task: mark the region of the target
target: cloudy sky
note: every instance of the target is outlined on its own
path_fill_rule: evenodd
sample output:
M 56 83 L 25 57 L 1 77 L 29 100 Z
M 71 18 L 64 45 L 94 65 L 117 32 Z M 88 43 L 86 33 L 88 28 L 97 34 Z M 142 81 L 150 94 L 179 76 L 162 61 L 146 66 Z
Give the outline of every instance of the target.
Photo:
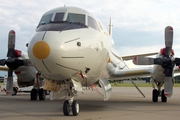
M 12 29 L 16 31 L 16 48 L 26 51 L 25 44 L 30 40 L 31 36 L 37 25 L 43 13 L 53 8 L 63 6 L 74 6 L 79 7 L 86 10 L 95 16 L 108 28 L 109 20 L 110 16 L 112 18 L 113 26 L 113 36 L 116 48 L 120 55 L 128 55 L 159 51 L 160 49 L 164 47 L 164 28 L 169 25 L 174 28 L 174 40 L 173 47 L 175 51 L 175 56 L 180 56 L 180 13 L 179 0 L 110 0 L 60 0 L 28 0 L 24 1 L 20 0 L 1 0 L 0 3 L 0 58 L 6 58 L 8 32 Z

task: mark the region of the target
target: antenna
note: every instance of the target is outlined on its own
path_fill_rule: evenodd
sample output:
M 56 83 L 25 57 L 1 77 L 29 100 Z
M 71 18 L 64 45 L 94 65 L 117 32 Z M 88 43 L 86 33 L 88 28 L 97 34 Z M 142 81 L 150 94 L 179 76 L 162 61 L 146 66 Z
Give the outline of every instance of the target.
M 109 27 L 109 35 L 112 36 L 112 26 L 113 26 L 111 21 L 111 17 L 110 16 Z

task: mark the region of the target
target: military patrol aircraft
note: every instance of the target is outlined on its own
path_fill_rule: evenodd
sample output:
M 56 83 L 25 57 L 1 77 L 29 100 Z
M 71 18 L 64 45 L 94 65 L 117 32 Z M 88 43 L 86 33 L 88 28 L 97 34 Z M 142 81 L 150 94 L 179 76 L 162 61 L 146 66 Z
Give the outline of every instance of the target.
M 167 27 L 166 32 L 166 36 L 169 37 L 165 39 L 166 43 L 166 49 L 161 50 L 157 59 L 152 59 L 151 64 L 159 64 L 157 68 L 149 67 L 135 68 L 131 69 L 125 64 L 124 60 L 129 60 L 135 58 L 133 63 L 140 64 L 149 64 L 150 58 L 139 57 L 142 56 L 147 56 L 157 54 L 157 52 L 137 55 L 125 56 L 119 56 L 114 47 L 114 42 L 111 35 L 112 33 L 112 25 L 110 21 L 109 33 L 102 23 L 94 16 L 88 12 L 80 8 L 74 7 L 68 7 L 64 6 L 53 9 L 43 14 L 32 37 L 27 45 L 27 50 L 28 56 L 24 57 L 21 50 L 15 50 L 15 31 L 10 31 L 9 36 L 7 59 L 0 60 L 0 65 L 8 65 L 8 84 L 9 92 L 12 92 L 12 75 L 13 71 L 16 74 L 21 85 L 34 85 L 34 87 L 31 91 L 31 100 L 36 100 L 38 94 L 41 101 L 45 99 L 44 94 L 44 89 L 49 90 L 58 93 L 62 94 L 68 98 L 64 101 L 63 110 L 64 115 L 68 116 L 71 111 L 74 116 L 78 115 L 79 111 L 79 103 L 74 98 L 77 94 L 78 91 L 83 92 L 83 86 L 89 86 L 96 83 L 99 83 L 103 90 L 104 100 L 108 100 L 110 98 L 112 90 L 109 80 L 118 80 L 120 79 L 151 75 L 154 81 L 157 82 L 158 90 L 158 95 L 157 94 L 157 90 L 153 90 L 153 98 L 153 102 L 157 102 L 157 98 L 161 93 L 162 97 L 162 102 L 166 102 L 166 97 L 172 94 L 172 72 L 179 69 L 178 67 L 174 67 L 174 64 L 179 65 L 179 59 L 173 59 L 172 45 L 169 45 L 169 42 L 172 42 L 172 27 Z M 43 90 L 41 82 L 39 78 L 46 79 Z M 162 84 L 165 83 L 165 92 L 161 91 Z M 160 76 L 161 79 L 156 79 L 156 76 Z

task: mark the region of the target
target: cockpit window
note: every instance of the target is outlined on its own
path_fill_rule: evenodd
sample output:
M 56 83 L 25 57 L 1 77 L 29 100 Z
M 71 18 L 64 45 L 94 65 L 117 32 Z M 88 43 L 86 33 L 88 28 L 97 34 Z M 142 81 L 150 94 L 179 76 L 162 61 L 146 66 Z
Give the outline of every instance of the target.
M 42 16 L 42 17 L 40 21 L 38 26 L 49 23 L 51 21 L 53 14 L 50 14 L 46 15 Z
M 88 26 L 97 30 L 99 30 L 98 26 L 95 20 L 95 19 L 90 16 L 88 16 Z
M 85 15 L 81 14 L 69 13 L 68 12 L 67 21 L 69 22 L 80 23 L 85 24 Z
M 103 29 L 100 23 L 98 22 L 100 29 L 103 30 Z
M 54 20 L 55 21 L 63 21 L 64 13 L 56 13 Z

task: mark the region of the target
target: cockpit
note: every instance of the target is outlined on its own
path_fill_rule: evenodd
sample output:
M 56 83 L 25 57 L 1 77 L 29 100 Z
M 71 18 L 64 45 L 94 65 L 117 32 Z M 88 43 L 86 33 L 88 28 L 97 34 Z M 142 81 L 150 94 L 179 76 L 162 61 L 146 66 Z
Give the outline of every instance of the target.
M 85 15 L 83 14 L 69 13 L 68 14 L 66 18 L 64 18 L 65 13 L 61 12 L 63 13 L 55 13 L 54 19 L 53 17 L 53 13 L 46 15 L 42 16 L 41 20 L 40 21 L 38 26 L 45 24 L 46 24 L 53 22 L 51 23 L 55 22 L 53 23 L 57 22 L 56 23 L 65 21 L 64 22 L 79 23 L 86 25 L 85 24 Z
M 49 11 L 43 15 L 37 27 L 36 31 L 47 31 L 45 30 L 52 31 L 59 31 L 73 29 L 85 28 L 89 28 L 89 27 L 94 29 L 98 31 L 103 31 L 104 28 L 103 27 L 100 22 L 99 22 L 91 15 L 87 12 L 79 8 L 69 7 L 66 7 L 62 8 L 57 8 L 53 10 Z

